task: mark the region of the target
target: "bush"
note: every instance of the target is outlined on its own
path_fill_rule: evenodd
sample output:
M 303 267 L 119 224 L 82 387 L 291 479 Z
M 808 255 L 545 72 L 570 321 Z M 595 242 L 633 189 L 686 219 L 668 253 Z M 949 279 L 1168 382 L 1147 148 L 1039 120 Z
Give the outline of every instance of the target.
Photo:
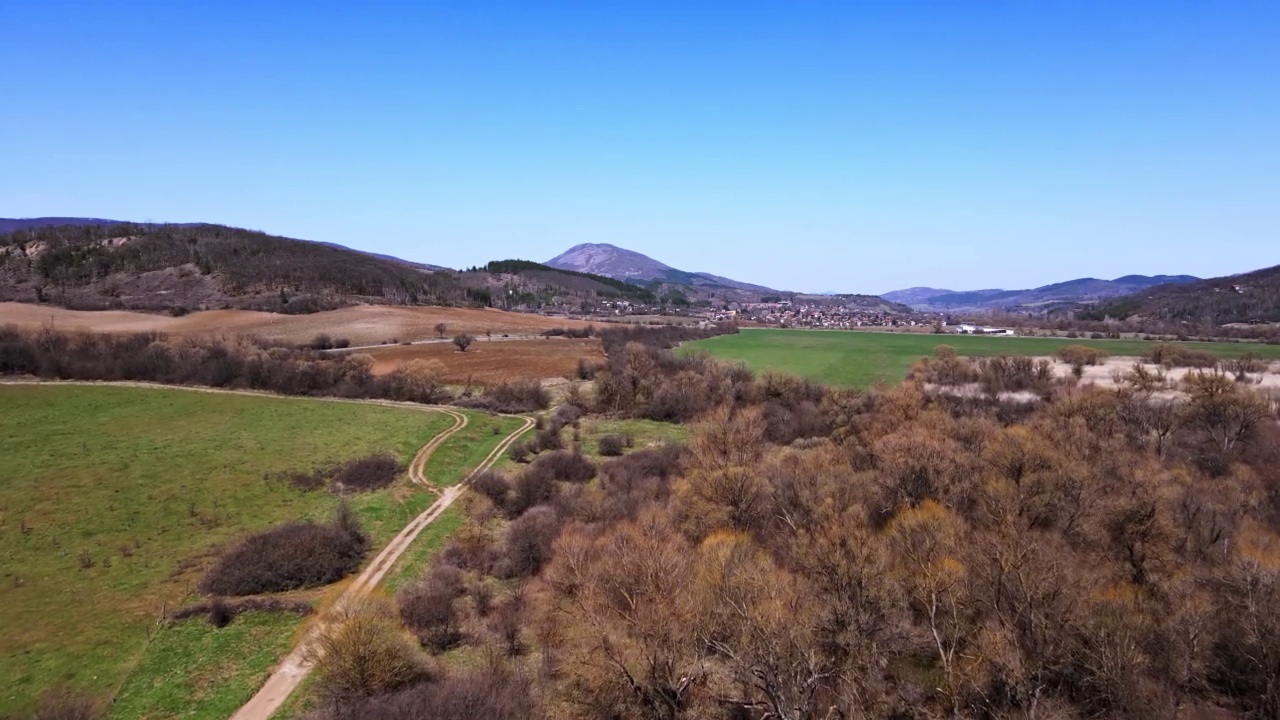
M 462 571 L 452 565 L 437 563 L 432 566 L 422 579 L 403 588 L 397 595 L 400 619 L 419 639 L 423 646 L 438 654 L 458 644 L 463 637 L 454 602 L 465 594 L 465 585 Z
M 383 453 L 350 460 L 339 469 L 334 478 L 335 490 L 341 492 L 363 492 L 388 487 L 402 471 L 403 467 L 397 459 L 388 454 Z
M 1180 345 L 1164 343 L 1153 345 L 1147 354 L 1147 359 L 1150 363 L 1172 367 L 1211 368 L 1216 367 L 1219 361 L 1218 357 L 1209 352 L 1192 350 Z
M 347 505 L 339 507 L 338 518 L 334 523 L 291 522 L 249 537 L 225 554 L 200 582 L 199 587 L 202 592 L 213 595 L 237 596 L 302 589 L 331 583 L 357 570 L 368 548 L 369 542 Z
M 553 544 L 560 531 L 561 521 L 555 509 L 546 505 L 537 505 L 509 523 L 504 543 L 504 555 L 499 565 L 499 573 L 506 578 L 528 577 L 536 574 L 551 557 Z
M 583 483 L 587 482 L 596 476 L 597 470 L 594 464 L 578 453 L 560 450 L 538 458 L 525 473 L 543 473 L 558 481 L 574 483 Z
M 625 440 L 621 435 L 615 434 L 609 434 L 600 437 L 597 443 L 599 455 L 607 457 L 614 457 L 621 456 L 624 452 L 625 444 Z
M 427 669 L 418 659 L 418 653 L 404 637 L 390 610 L 381 604 L 366 603 L 346 610 L 346 617 L 323 634 L 319 643 L 320 654 L 316 661 L 321 694 L 338 703 L 360 699 L 405 688 L 428 677 Z
M 521 464 L 529 462 L 530 457 L 532 450 L 529 443 L 525 442 L 515 442 L 509 448 L 508 455 L 512 461 Z
M 418 720 L 422 718 L 447 718 L 451 720 L 519 720 L 541 717 L 536 697 L 532 693 L 528 679 L 504 666 L 492 666 L 464 671 L 456 676 L 452 674 L 434 683 L 421 683 L 398 692 L 363 700 L 318 716 L 318 720 L 346 720 L 351 717 L 366 720 Z
M 486 391 L 486 397 L 492 401 L 500 412 L 509 412 L 513 413 L 538 411 L 546 409 L 550 403 L 550 395 L 538 380 L 517 380 L 496 385 Z
M 483 396 L 477 397 L 466 397 L 456 400 L 454 404 L 464 407 L 504 413 L 523 413 L 546 409 L 550 403 L 550 395 L 538 380 L 520 380 L 501 383 L 488 388 Z
M 554 478 L 548 473 L 535 471 L 530 467 L 516 477 L 506 508 L 509 517 L 517 517 L 533 506 L 553 500 L 559 492 L 559 487 Z
M 505 476 L 500 473 L 492 471 L 485 471 L 473 479 L 471 483 L 472 489 L 488 498 L 497 508 L 505 508 L 511 491 L 511 483 Z

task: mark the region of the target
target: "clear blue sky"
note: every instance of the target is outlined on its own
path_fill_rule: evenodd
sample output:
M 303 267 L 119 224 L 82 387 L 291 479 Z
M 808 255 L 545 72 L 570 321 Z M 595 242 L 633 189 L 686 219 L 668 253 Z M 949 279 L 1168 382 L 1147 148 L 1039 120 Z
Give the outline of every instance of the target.
M 581 241 L 617 243 L 674 265 L 787 289 L 876 293 L 918 284 L 952 288 L 1025 287 L 1077 277 L 1149 273 L 1228 274 L 1280 262 L 1280 2 L 776 2 L 494 3 L 482 2 L 91 2 L 6 0 L 0 11 L 0 216 L 74 215 L 162 221 L 210 221 L 348 245 L 456 267 L 512 256 L 542 261 Z

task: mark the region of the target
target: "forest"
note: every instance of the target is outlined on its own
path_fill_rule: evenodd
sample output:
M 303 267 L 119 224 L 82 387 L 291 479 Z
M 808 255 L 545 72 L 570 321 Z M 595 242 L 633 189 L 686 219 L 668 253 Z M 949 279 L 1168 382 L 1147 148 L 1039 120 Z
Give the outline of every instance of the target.
M 1104 389 L 1046 377 L 1034 361 L 1016 358 L 962 359 L 943 347 L 898 386 L 836 391 L 782 375 L 759 375 L 698 356 L 675 358 L 659 333 L 636 329 L 608 338 L 609 364 L 595 371 L 596 392 L 571 395 L 539 432 L 569 439 L 538 444 L 511 470 L 476 479 L 464 526 L 417 581 L 402 588 L 393 602 L 351 609 L 348 622 L 329 634 L 319 668 L 320 718 L 850 718 L 1276 718 L 1280 708 L 1280 444 L 1276 400 L 1217 367 L 1201 369 L 1174 391 L 1135 371 L 1120 388 Z M 635 448 L 617 457 L 587 458 L 575 425 L 591 413 L 693 422 L 690 445 Z M 960 395 L 936 391 L 948 378 L 979 381 L 981 393 Z M 1035 398 L 1005 399 L 1017 388 Z

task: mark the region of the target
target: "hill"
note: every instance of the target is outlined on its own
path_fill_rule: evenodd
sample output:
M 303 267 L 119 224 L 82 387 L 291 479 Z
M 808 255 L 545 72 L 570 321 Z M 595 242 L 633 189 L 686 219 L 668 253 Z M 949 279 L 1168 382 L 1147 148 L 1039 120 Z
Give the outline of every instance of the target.
M 159 225 L 128 224 L 46 225 L 0 235 L 0 300 L 49 302 L 77 309 L 132 309 L 177 311 L 223 307 L 247 308 L 287 312 L 309 312 L 365 302 L 396 304 L 451 304 L 466 301 L 468 292 L 450 274 L 425 271 L 407 263 L 341 247 L 270 235 L 255 231 L 209 224 Z
M 1280 265 L 1247 273 L 1186 283 L 1158 285 L 1098 306 L 1090 315 L 1100 318 L 1106 316 L 1124 319 L 1149 319 L 1217 326 L 1232 323 L 1280 322 Z
M 1067 303 L 1092 303 L 1137 292 L 1157 285 L 1195 282 L 1198 278 L 1187 275 L 1127 275 L 1111 280 L 1092 278 L 1081 278 L 1030 289 L 1015 290 L 989 289 L 957 292 L 927 288 L 914 288 L 886 293 L 883 297 L 922 310 L 953 311 L 997 309 L 1029 309 L 1050 304 Z
M 605 243 L 577 245 L 548 261 L 546 265 L 556 268 L 594 274 L 627 281 L 646 281 L 669 285 L 728 289 L 752 292 L 775 292 L 769 288 L 703 272 L 692 272 L 676 269 L 640 253 Z

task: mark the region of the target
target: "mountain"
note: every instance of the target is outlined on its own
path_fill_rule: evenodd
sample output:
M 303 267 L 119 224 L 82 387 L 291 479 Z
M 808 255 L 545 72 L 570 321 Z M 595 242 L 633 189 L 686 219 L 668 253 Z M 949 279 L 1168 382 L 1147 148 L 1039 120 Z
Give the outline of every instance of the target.
M 717 288 L 768 293 L 774 291 L 766 287 L 738 281 L 704 272 L 692 272 L 679 270 L 634 251 L 603 243 L 577 245 L 544 263 L 551 267 L 593 274 L 631 282 L 651 282 L 711 289 Z
M 1235 323 L 1280 322 L 1280 265 L 1247 273 L 1197 281 L 1158 285 L 1099 305 L 1091 313 L 1098 317 L 1108 316 L 1125 319 L 1151 319 L 1193 323 L 1213 326 Z
M 956 291 L 951 290 L 927 287 L 913 287 L 905 289 L 893 291 L 880 295 L 884 299 L 910 306 L 917 304 L 925 304 L 928 299 L 934 296 L 951 294 Z
M 1187 275 L 1128 275 L 1112 280 L 1083 278 L 1022 290 L 991 289 L 957 292 L 920 287 L 886 293 L 882 297 L 892 301 L 901 302 L 919 310 L 953 311 L 996 309 L 1033 309 L 1039 306 L 1060 303 L 1093 303 L 1142 291 L 1153 286 L 1196 282 L 1198 278 Z

